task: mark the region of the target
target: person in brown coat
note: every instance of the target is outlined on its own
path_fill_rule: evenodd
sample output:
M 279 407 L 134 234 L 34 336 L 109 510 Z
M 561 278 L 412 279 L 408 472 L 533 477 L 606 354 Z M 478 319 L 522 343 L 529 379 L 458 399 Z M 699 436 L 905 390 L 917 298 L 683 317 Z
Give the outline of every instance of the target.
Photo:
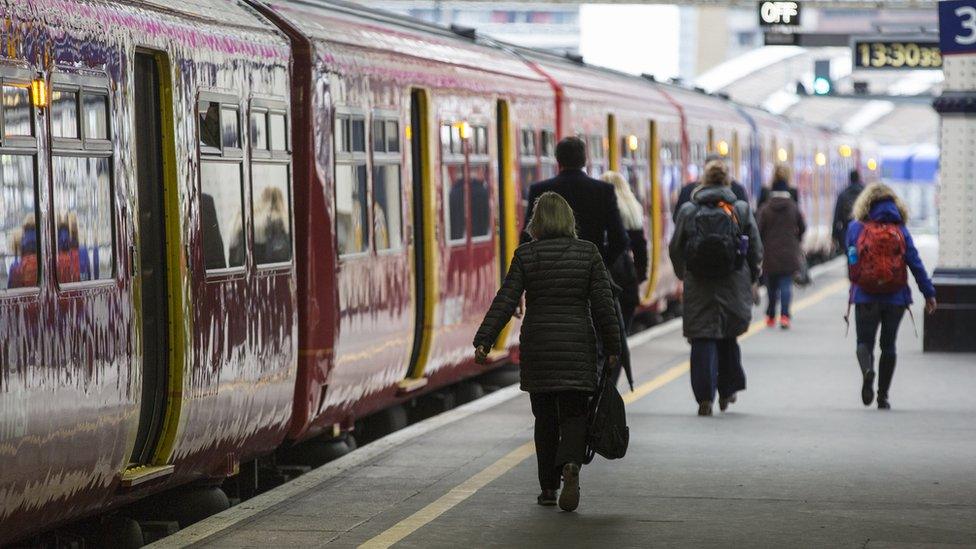
M 801 241 L 806 228 L 803 216 L 789 189 L 788 181 L 789 171 L 785 165 L 778 165 L 770 197 L 759 210 L 757 217 L 760 235 L 764 246 L 763 270 L 766 280 L 768 303 L 766 318 L 766 326 L 773 327 L 776 323 L 777 302 L 780 306 L 780 325 L 783 330 L 791 327 L 790 307 L 794 274 L 801 269 Z

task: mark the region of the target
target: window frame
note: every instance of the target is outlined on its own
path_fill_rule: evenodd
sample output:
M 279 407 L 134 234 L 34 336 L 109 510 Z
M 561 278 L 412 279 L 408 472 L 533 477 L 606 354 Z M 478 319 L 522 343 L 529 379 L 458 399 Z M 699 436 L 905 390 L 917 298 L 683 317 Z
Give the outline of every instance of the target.
M 249 152 L 247 177 L 250 197 L 251 238 L 250 253 L 256 273 L 261 273 L 288 270 L 294 265 L 296 252 L 295 242 L 293 198 L 293 174 L 291 144 L 291 124 L 287 102 L 283 99 L 252 97 L 246 115 L 247 125 L 246 129 L 247 141 L 246 147 Z M 253 253 L 253 248 L 256 243 L 254 231 L 254 164 L 263 165 L 284 165 L 286 169 L 287 200 L 290 247 L 289 260 L 281 262 L 259 263 Z M 265 118 L 267 136 L 266 149 L 254 148 L 251 142 L 250 124 L 251 116 L 256 113 L 262 114 Z M 274 150 L 269 126 L 272 114 L 283 114 L 285 123 L 285 150 Z
M 111 82 L 107 75 L 76 74 L 71 72 L 56 72 L 51 75 L 48 93 L 53 98 L 54 91 L 60 90 L 75 91 L 77 95 L 76 103 L 77 109 L 78 138 L 68 138 L 54 137 L 51 125 L 53 121 L 49 115 L 47 118 L 47 128 L 50 145 L 49 156 L 51 171 L 50 177 L 52 215 L 56 216 L 57 212 L 54 189 L 55 185 L 53 166 L 55 157 L 92 158 L 107 158 L 109 167 L 109 217 L 111 221 L 111 252 L 112 266 L 111 277 L 71 282 L 63 282 L 58 279 L 56 270 L 53 274 L 54 282 L 59 291 L 70 292 L 95 287 L 108 287 L 116 284 L 122 270 L 119 264 L 119 246 L 116 200 L 116 171 L 113 141 L 115 134 L 113 127 Z M 89 93 L 106 96 L 106 127 L 107 139 L 88 139 L 87 134 L 87 125 L 84 119 L 84 96 Z M 53 255 L 57 255 L 57 227 L 55 222 L 49 224 Z
M 403 195 L 405 178 L 403 173 L 405 141 L 403 125 L 398 112 L 390 110 L 374 110 L 371 114 L 369 126 L 369 137 L 367 141 L 368 154 L 370 158 L 367 179 L 367 186 L 370 199 L 370 214 L 372 249 L 377 255 L 385 255 L 401 253 L 406 248 L 406 240 L 404 220 L 405 216 L 403 211 L 404 203 Z M 398 204 L 399 208 L 399 229 L 400 239 L 396 246 L 381 248 L 377 246 L 375 235 L 372 229 L 375 223 L 374 214 L 377 206 L 374 174 L 377 167 L 384 167 L 392 165 L 398 166 L 399 184 Z M 375 151 L 374 144 L 373 128 L 377 122 L 382 122 L 384 129 L 383 151 Z M 389 142 L 388 127 L 391 122 L 396 123 L 398 151 L 389 151 Z
M 372 205 L 370 148 L 372 148 L 371 135 L 371 123 L 366 111 L 355 107 L 341 106 L 336 106 L 333 111 L 332 129 L 334 137 L 340 133 L 336 131 L 340 120 L 349 120 L 349 130 L 343 132 L 343 141 L 348 140 L 350 145 L 348 151 L 342 150 L 345 143 L 340 143 L 338 139 L 333 139 L 333 204 L 337 204 L 338 183 L 338 170 L 340 166 L 364 166 L 366 175 L 365 195 L 362 199 L 366 209 L 366 224 L 365 228 L 368 232 L 366 240 L 361 251 L 340 253 L 338 222 L 338 215 L 334 216 L 333 229 L 336 242 L 336 254 L 340 263 L 347 260 L 368 257 L 373 249 L 373 232 L 372 228 L 373 218 Z M 364 151 L 353 151 L 352 140 L 352 121 L 362 119 L 364 126 Z
M 46 246 L 46 240 L 42 237 L 46 233 L 41 215 L 41 207 L 40 194 L 41 186 L 39 170 L 40 160 L 40 151 L 38 109 L 34 104 L 30 88 L 33 76 L 31 72 L 20 68 L 0 67 L 0 99 L 2 99 L 3 86 L 10 83 L 27 87 L 30 106 L 32 136 L 6 136 L 5 127 L 5 109 L 0 108 L 0 155 L 25 156 L 30 157 L 33 170 L 33 212 L 35 220 L 37 255 L 37 277 L 33 285 L 16 288 L 0 287 L 0 302 L 25 297 L 35 296 L 39 294 L 47 271 L 42 252 Z
M 195 125 L 196 147 L 198 164 L 196 171 L 196 190 L 198 197 L 202 197 L 202 168 L 204 162 L 236 163 L 240 169 L 241 216 L 243 225 L 245 255 L 243 265 L 211 269 L 207 269 L 205 259 L 201 264 L 206 282 L 244 276 L 251 261 L 251 247 L 248 241 L 248 233 L 252 230 L 248 212 L 247 202 L 248 190 L 244 186 L 249 183 L 249 175 L 244 172 L 245 130 L 249 141 L 250 119 L 245 126 L 242 119 L 241 99 L 233 94 L 214 90 L 200 89 L 197 94 L 195 104 Z M 204 146 L 201 140 L 200 108 L 203 102 L 218 103 L 220 138 L 220 147 Z M 223 137 L 223 123 L 224 111 L 227 106 L 237 110 L 238 126 L 238 147 L 225 147 Z M 200 244 L 204 246 L 202 220 L 198 214 L 198 227 L 200 231 Z

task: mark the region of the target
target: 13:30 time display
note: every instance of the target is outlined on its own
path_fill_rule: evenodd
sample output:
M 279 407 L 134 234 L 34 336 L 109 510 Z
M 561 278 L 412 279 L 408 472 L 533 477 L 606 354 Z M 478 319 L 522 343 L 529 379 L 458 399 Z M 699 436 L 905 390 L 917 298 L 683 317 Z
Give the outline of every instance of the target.
M 942 67 L 942 56 L 937 42 L 883 41 L 857 41 L 854 46 L 854 67 L 861 69 L 938 69 Z

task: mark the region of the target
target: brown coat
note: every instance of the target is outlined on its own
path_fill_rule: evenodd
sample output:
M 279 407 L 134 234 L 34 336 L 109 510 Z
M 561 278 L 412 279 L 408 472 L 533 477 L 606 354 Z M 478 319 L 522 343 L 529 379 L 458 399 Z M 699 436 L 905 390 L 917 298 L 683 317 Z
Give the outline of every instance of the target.
M 779 275 L 796 273 L 801 267 L 801 241 L 806 228 L 804 218 L 796 203 L 787 192 L 771 192 L 771 198 L 758 210 L 757 221 L 765 252 L 763 262 L 763 270 L 765 274 Z

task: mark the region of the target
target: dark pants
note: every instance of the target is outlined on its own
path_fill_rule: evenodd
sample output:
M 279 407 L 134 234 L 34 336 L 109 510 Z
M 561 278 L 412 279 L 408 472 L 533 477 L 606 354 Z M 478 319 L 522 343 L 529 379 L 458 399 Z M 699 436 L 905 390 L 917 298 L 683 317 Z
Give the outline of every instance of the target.
M 581 464 L 584 457 L 589 394 L 578 391 L 561 391 L 559 392 L 536 392 L 530 393 L 532 411 L 535 418 L 535 441 L 539 481 L 542 489 L 559 489 L 561 482 L 561 470 L 564 464 L 571 462 Z
M 745 389 L 746 383 L 744 371 L 741 362 L 741 353 L 736 338 L 715 339 L 697 338 L 691 340 L 691 381 L 694 394 L 697 402 L 714 401 L 716 390 L 721 398 L 728 398 L 737 392 Z
M 879 397 L 887 397 L 896 363 L 896 342 L 899 326 L 907 307 L 900 305 L 872 303 L 855 305 L 855 316 L 857 339 L 857 357 L 863 374 L 874 369 L 874 350 L 880 325 L 880 345 L 881 353 L 879 362 L 878 391 Z
M 767 296 L 768 298 L 767 317 L 776 317 L 777 303 L 781 303 L 780 308 L 782 316 L 790 317 L 790 307 L 792 296 L 793 274 L 771 274 L 766 277 Z

